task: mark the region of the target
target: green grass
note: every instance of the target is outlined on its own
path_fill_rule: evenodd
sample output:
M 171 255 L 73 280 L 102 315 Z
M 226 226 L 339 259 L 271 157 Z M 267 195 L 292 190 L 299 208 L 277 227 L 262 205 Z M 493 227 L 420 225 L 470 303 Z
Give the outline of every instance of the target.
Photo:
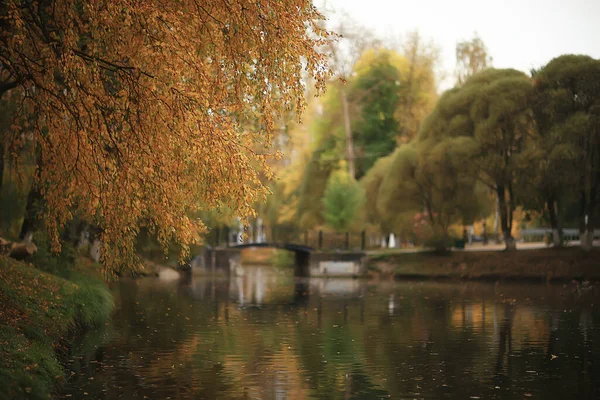
M 393 276 L 397 278 L 444 278 L 467 279 L 503 279 L 558 280 L 585 279 L 600 280 L 600 249 L 595 249 L 588 253 L 582 251 L 578 248 L 523 250 L 511 252 L 495 251 L 484 252 L 480 251 L 458 251 L 440 255 L 428 252 L 412 253 L 386 253 L 369 255 L 369 270 L 373 274 Z
M 0 389 L 0 399 L 47 399 L 63 378 L 63 370 L 57 355 L 63 350 L 62 346 L 73 332 L 101 325 L 107 321 L 113 308 L 112 296 L 102 281 L 97 277 L 83 271 L 91 265 L 72 270 L 64 270 L 63 277 L 39 270 L 32 265 L 19 262 L 0 256 L 0 322 Z

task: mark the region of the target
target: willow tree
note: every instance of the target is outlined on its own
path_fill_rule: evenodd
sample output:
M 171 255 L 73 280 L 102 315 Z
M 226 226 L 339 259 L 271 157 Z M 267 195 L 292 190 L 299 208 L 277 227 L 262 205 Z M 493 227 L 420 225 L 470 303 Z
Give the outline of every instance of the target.
M 527 156 L 527 148 L 534 143 L 537 132 L 535 126 L 531 107 L 532 97 L 532 87 L 530 78 L 523 73 L 512 69 L 489 69 L 473 76 L 461 89 L 472 95 L 471 118 L 474 125 L 474 135 L 478 148 L 478 152 L 475 158 L 479 171 L 480 180 L 495 190 L 499 202 L 501 227 L 506 249 L 515 249 L 515 243 L 512 234 L 513 213 L 516 207 L 518 194 L 515 188 L 522 172 L 533 167 Z
M 447 248 L 450 243 L 450 226 L 457 222 L 468 223 L 480 216 L 482 204 L 476 190 L 476 171 L 474 160 L 478 147 L 472 136 L 473 126 L 469 117 L 471 100 L 461 89 L 453 89 L 443 94 L 434 110 L 424 121 L 415 140 L 408 145 L 402 145 L 394 155 L 389 172 L 382 182 L 377 207 L 378 211 L 385 215 L 395 214 L 402 215 L 402 223 L 413 222 L 407 213 L 422 214 L 430 230 L 428 242 L 441 250 Z
M 17 117 L 29 115 L 28 123 L 19 128 L 32 133 L 41 153 L 36 179 L 45 202 L 44 219 L 56 250 L 60 249 L 58 230 L 77 213 L 101 226 L 105 269 L 111 273 L 122 267 L 135 268 L 133 246 L 141 222 L 149 227 L 163 244 L 173 239 L 185 245 L 196 240 L 204 227 L 202 221 L 189 218 L 196 211 L 225 205 L 242 215 L 252 214 L 251 203 L 267 192 L 259 179 L 261 171 L 268 171 L 265 154 L 250 149 L 259 139 L 268 145 L 276 119 L 292 106 L 301 111 L 304 107 L 304 76 L 309 75 L 321 90 L 328 73 L 326 61 L 316 48 L 325 44 L 329 35 L 319 26 L 321 16 L 308 0 L 200 2 L 194 0 L 174 2 L 119 0 L 98 3 L 69 0 L 26 1 L 10 0 L 0 3 L 0 96 L 16 90 L 21 98 Z M 249 112 L 258 116 L 260 128 L 254 131 L 241 130 L 238 121 Z
M 587 250 L 591 249 L 595 223 L 598 218 L 598 208 L 600 204 L 600 84 L 600 61 L 584 55 L 565 55 L 554 59 L 534 75 L 535 101 L 533 102 L 537 125 L 545 143 L 542 170 L 544 174 L 538 185 L 545 194 L 555 236 L 560 237 L 560 214 L 561 208 L 559 202 L 566 192 L 576 192 L 578 197 L 581 246 Z

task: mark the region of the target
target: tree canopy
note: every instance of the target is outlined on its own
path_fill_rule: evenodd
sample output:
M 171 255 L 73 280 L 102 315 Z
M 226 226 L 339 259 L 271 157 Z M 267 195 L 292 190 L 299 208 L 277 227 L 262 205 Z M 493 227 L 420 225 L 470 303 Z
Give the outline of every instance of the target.
M 140 224 L 147 226 L 164 244 L 173 239 L 186 245 L 197 239 L 203 222 L 189 217 L 193 212 L 227 206 L 244 216 L 252 213 L 252 203 L 266 192 L 259 178 L 262 170 L 269 176 L 265 152 L 252 148 L 257 141 L 268 145 L 276 120 L 291 106 L 301 113 L 304 106 L 304 75 L 309 75 L 321 90 L 328 73 L 325 57 L 316 50 L 329 39 L 319 23 L 321 16 L 308 0 L 203 2 L 191 1 L 169 2 L 119 0 L 99 3 L 70 0 L 27 1 L 11 0 L 0 3 L 0 97 L 13 90 L 20 98 L 16 118 L 21 131 L 31 133 L 40 152 L 36 180 L 45 202 L 44 219 L 56 249 L 60 248 L 57 231 L 77 213 L 101 227 L 104 262 L 109 272 L 132 265 L 134 243 Z M 257 130 L 244 130 L 240 122 L 250 114 L 258 119 Z
M 578 194 L 580 231 L 582 236 L 582 245 L 589 249 L 592 243 L 592 233 L 597 222 L 600 197 L 600 61 L 584 55 L 564 55 L 554 59 L 534 74 L 534 93 L 533 108 L 541 139 L 536 183 L 539 193 L 544 196 L 549 211 L 552 227 L 558 230 L 565 201 L 563 193 L 573 192 Z

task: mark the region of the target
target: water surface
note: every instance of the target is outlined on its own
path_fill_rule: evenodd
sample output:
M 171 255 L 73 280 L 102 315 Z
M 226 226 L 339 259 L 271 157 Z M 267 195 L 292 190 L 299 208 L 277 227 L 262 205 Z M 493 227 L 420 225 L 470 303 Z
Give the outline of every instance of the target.
M 244 276 L 225 280 L 198 277 L 169 282 L 151 279 L 120 283 L 116 290 L 117 310 L 109 326 L 87 334 L 75 344 L 69 366 L 71 375 L 61 397 L 85 399 L 439 399 L 591 399 L 600 397 L 600 290 L 594 286 L 425 282 L 370 282 L 348 279 L 293 279 L 291 272 L 268 267 L 244 267 Z

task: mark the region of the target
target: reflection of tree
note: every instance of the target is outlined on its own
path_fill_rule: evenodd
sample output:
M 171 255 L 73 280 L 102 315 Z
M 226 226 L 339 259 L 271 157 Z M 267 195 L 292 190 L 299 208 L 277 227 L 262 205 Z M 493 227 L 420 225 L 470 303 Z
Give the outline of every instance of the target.
M 498 295 L 484 290 L 458 290 L 457 285 L 415 284 L 386 288 L 381 286 L 365 288 L 354 296 L 329 294 L 298 296 L 309 291 L 308 281 L 294 282 L 289 280 L 264 296 L 276 302 L 265 302 L 261 308 L 234 305 L 237 293 L 227 281 L 204 282 L 206 296 L 201 301 L 186 289 L 178 293 L 175 287 L 138 282 L 134 287 L 124 286 L 109 345 L 100 347 L 101 354 L 73 363 L 77 376 L 72 378 L 75 386 L 88 392 L 90 398 L 144 397 L 215 398 L 225 399 L 264 398 L 366 399 L 387 397 L 466 398 L 474 395 L 484 398 L 513 397 L 529 392 L 540 398 L 592 398 L 597 397 L 596 382 L 600 382 L 598 341 L 600 313 L 569 312 L 564 300 L 551 322 L 545 305 L 498 303 Z M 394 315 L 389 314 L 389 295 L 394 294 Z M 551 361 L 551 353 L 559 356 Z M 212 292 L 216 301 L 209 300 Z
M 502 377 L 510 376 L 510 367 L 512 347 L 512 332 L 514 316 L 515 316 L 516 307 L 511 304 L 504 304 L 504 317 L 500 326 L 498 335 L 499 339 L 495 371 L 497 381 L 502 381 Z M 507 370 L 505 375 L 504 372 L 504 361 L 506 355 Z

